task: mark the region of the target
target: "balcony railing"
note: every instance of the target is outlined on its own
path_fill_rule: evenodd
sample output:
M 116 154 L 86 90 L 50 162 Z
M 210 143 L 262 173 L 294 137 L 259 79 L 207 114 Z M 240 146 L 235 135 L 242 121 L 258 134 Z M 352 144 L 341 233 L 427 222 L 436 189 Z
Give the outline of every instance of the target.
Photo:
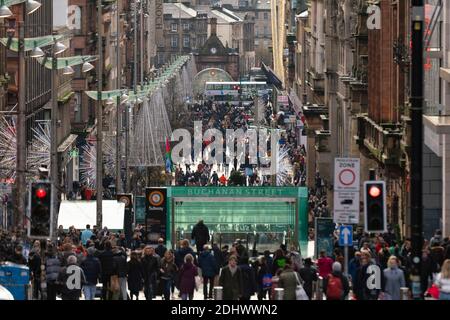
M 401 124 L 377 124 L 365 114 L 357 115 L 358 123 L 358 132 L 355 138 L 360 147 L 366 149 L 380 162 L 387 165 L 395 165 L 402 166 L 402 155 L 401 142 L 404 132 Z

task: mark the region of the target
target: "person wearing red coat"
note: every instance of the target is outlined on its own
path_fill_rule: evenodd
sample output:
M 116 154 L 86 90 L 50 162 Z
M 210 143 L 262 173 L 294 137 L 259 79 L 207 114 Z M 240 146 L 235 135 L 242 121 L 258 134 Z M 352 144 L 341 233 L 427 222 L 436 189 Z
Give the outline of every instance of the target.
M 193 300 L 194 292 L 196 285 L 195 278 L 198 274 L 197 267 L 193 263 L 194 259 L 191 254 L 187 254 L 184 259 L 184 263 L 179 272 L 179 287 L 182 299 L 183 300 L 187 300 L 189 297 L 189 300 Z

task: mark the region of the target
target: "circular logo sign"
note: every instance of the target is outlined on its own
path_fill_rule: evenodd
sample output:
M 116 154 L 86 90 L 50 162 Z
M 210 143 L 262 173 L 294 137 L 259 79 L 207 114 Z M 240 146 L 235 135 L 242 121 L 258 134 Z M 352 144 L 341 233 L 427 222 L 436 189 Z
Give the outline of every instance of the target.
M 123 196 L 119 198 L 119 202 L 120 202 L 124 203 L 126 207 L 130 204 L 130 200 L 129 197 L 125 196 Z
M 152 191 L 149 195 L 149 201 L 152 206 L 160 206 L 164 200 L 163 194 L 159 191 Z

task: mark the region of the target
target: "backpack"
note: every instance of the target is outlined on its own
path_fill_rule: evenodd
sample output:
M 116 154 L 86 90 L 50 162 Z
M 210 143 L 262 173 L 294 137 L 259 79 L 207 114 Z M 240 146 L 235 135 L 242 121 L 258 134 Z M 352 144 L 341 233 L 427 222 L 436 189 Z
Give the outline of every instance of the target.
M 336 277 L 331 274 L 330 273 L 328 280 L 328 282 L 326 294 L 328 300 L 339 300 L 342 298 L 343 294 L 343 286 L 342 281 L 340 277 Z

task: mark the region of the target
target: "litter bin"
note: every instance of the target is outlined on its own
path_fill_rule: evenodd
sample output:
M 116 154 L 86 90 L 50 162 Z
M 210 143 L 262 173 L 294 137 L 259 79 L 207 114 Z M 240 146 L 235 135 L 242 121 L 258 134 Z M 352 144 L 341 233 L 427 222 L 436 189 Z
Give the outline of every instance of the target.
M 30 279 L 30 274 L 28 266 L 7 262 L 0 265 L 0 285 L 1 285 L 11 292 L 15 300 L 28 300 L 28 290 Z

